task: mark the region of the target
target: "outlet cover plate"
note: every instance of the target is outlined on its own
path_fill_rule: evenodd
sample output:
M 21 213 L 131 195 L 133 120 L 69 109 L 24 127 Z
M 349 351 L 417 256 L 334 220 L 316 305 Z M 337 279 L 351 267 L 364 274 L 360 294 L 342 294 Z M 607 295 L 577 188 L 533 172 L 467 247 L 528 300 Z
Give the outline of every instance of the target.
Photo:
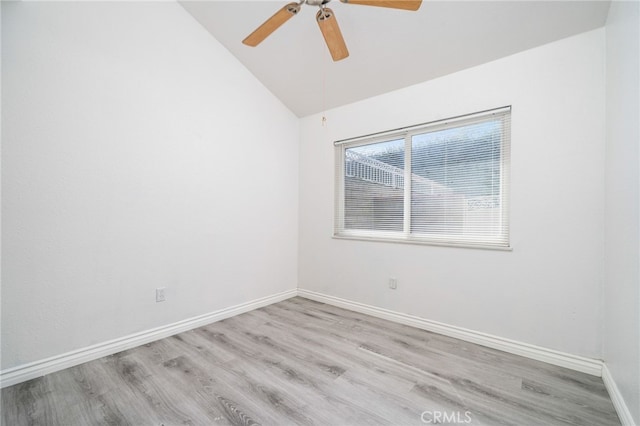
M 156 302 L 164 302 L 166 299 L 166 294 L 165 292 L 166 288 L 164 287 L 160 288 L 156 288 Z

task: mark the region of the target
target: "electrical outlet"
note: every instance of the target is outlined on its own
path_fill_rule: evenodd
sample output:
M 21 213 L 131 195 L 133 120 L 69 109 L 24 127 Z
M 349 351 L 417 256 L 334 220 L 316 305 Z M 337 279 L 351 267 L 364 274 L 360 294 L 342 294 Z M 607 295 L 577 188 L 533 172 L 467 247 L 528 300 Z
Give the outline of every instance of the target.
M 166 300 L 166 296 L 165 292 L 166 288 L 164 287 L 160 288 L 157 288 L 156 291 L 156 302 L 163 302 Z
M 389 278 L 389 288 L 392 289 L 396 289 L 397 287 L 397 279 L 392 277 L 393 278 Z

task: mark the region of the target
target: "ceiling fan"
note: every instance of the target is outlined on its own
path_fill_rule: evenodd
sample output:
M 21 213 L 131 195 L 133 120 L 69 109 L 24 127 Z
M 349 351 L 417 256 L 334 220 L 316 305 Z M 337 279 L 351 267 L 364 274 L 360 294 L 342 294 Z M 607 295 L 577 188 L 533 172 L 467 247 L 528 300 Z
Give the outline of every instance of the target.
M 316 19 L 334 61 L 338 61 L 350 56 L 333 11 L 325 6 L 330 0 L 300 0 L 299 3 L 290 3 L 286 5 L 279 10 L 242 41 L 244 44 L 250 46 L 255 47 L 265 39 L 288 20 L 297 14 L 300 10 L 303 4 L 314 6 L 319 6 L 320 9 L 316 15 Z M 422 0 L 339 0 L 344 3 L 374 6 L 415 11 L 421 6 Z

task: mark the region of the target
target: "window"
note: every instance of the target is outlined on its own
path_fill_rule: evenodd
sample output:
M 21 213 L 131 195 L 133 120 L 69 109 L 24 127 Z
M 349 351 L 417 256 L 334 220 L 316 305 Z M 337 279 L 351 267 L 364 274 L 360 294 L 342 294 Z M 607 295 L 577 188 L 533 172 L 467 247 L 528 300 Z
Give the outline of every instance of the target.
M 510 107 L 498 109 L 365 137 L 336 142 L 336 212 L 334 233 L 336 237 L 450 245 L 502 248 L 509 248 L 508 197 L 510 134 Z

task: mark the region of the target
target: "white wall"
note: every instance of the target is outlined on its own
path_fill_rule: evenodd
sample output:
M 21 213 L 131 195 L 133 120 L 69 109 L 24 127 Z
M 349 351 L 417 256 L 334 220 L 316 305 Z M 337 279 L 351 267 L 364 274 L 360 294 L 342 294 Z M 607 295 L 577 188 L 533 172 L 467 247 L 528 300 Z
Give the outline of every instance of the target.
M 615 381 L 636 424 L 640 424 L 640 213 L 640 149 L 640 3 L 614 1 L 611 6 L 606 27 L 607 114 L 606 141 L 605 255 L 604 324 L 603 354 L 609 370 Z
M 297 287 L 298 119 L 175 2 L 72 2 L 66 3 L 2 2 L 3 155 L 2 162 L 2 370 Z M 167 286 L 168 301 L 155 304 L 155 287 Z
M 2 113 L 2 74 L 0 71 L 0 165 L 1 165 L 2 153 L 2 119 L 1 121 Z M 2 266 L 1 262 L 2 256 L 2 244 L 0 240 L 0 322 L 2 317 L 2 282 L 1 278 L 2 274 Z M 0 2 L 0 70 L 2 69 L 2 57 L 1 53 L 2 49 L 2 6 Z M 0 236 L 2 232 L 2 210 L 1 212 L 2 200 L 1 196 L 2 188 L 2 179 L 1 166 L 0 167 Z M 0 370 L 2 363 L 2 344 L 1 321 L 0 324 Z
M 301 121 L 300 176 L 300 244 L 299 287 L 322 293 L 583 356 L 601 358 L 600 303 L 603 276 L 604 106 L 604 29 L 599 29 L 464 71 L 327 112 L 327 126 L 322 128 L 318 114 Z M 506 105 L 512 105 L 511 227 L 513 251 L 508 252 L 332 239 L 334 194 L 333 141 Z M 388 290 L 387 281 L 390 276 L 398 277 L 398 290 Z

